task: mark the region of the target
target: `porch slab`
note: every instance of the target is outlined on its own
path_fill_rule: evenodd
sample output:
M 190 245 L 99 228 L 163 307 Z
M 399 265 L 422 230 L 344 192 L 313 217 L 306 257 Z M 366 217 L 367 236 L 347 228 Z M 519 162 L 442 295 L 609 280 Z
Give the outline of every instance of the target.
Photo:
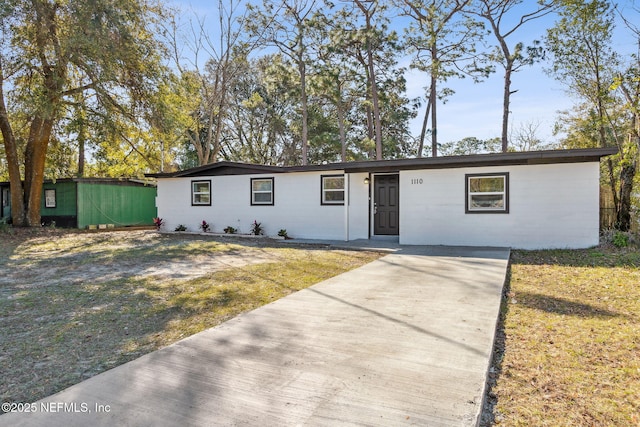
M 509 256 L 508 248 L 410 247 L 394 245 L 392 253 L 358 269 L 340 275 L 248 313 L 94 377 L 35 403 L 33 412 L 0 415 L 0 426 L 150 426 L 211 426 L 299 426 L 352 425 L 385 426 L 394 425 L 475 426 L 479 420 Z

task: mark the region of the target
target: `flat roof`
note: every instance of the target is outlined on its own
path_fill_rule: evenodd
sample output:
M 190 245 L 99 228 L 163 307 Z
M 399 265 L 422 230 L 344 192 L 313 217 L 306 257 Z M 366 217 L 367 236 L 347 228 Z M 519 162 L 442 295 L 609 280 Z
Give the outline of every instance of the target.
M 618 149 L 614 147 L 608 148 L 598 148 L 515 152 L 452 156 L 413 158 L 407 159 L 375 160 L 331 163 L 319 165 L 291 166 L 278 166 L 260 165 L 236 162 L 223 161 L 175 172 L 146 174 L 147 177 L 162 178 L 232 175 L 318 171 L 342 171 L 346 173 L 369 172 L 388 172 L 406 170 L 456 168 L 513 165 L 525 165 L 594 162 L 599 162 L 601 158 L 618 153 Z
M 104 184 L 138 186 L 150 186 L 155 187 L 156 183 L 151 180 L 146 180 L 131 178 L 79 178 L 59 178 L 54 180 L 50 179 L 45 179 L 43 184 L 51 184 L 71 182 L 84 183 Z M 0 182 L 0 186 L 9 186 L 11 182 L 5 181 L 7 182 Z

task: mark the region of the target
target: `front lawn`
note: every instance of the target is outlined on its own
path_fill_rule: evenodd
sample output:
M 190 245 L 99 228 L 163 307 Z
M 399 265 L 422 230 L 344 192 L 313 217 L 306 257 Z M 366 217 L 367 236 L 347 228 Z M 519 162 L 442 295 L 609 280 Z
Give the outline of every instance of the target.
M 268 303 L 328 278 L 375 260 L 380 253 L 332 250 L 320 247 L 290 245 L 264 239 L 252 240 L 182 235 L 162 235 L 152 231 L 83 233 L 44 229 L 39 231 L 21 230 L 0 235 L 0 367 L 0 402 L 33 402 L 97 374 L 188 336 L 219 324 L 241 313 Z
M 497 376 L 497 383 L 490 393 L 490 401 L 498 401 L 494 411 L 495 425 L 518 426 L 640 426 L 640 254 L 637 249 L 598 248 L 589 250 L 537 251 L 512 251 L 509 287 L 503 307 L 502 334 L 498 341 L 494 370 Z

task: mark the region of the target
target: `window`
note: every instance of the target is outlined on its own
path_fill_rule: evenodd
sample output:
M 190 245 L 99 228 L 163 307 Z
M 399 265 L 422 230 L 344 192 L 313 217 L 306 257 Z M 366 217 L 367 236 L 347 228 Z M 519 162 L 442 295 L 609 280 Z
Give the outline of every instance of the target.
M 251 205 L 274 205 L 274 178 L 251 178 Z
M 45 208 L 55 208 L 56 206 L 56 190 L 54 189 L 46 189 L 45 191 L 44 189 L 45 197 Z
M 211 180 L 205 181 L 192 181 L 192 206 L 211 206 Z
M 509 208 L 508 198 L 509 194 L 509 173 L 496 173 L 492 174 L 466 174 L 466 213 L 509 213 Z
M 321 176 L 321 205 L 344 205 L 345 197 L 345 180 L 344 175 L 329 175 L 325 176 Z

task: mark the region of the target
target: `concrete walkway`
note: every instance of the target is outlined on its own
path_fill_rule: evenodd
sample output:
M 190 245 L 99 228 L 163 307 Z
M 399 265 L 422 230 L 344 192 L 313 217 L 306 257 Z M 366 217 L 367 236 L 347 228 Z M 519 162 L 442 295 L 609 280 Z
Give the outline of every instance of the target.
M 409 425 L 434 426 L 474 426 L 478 422 L 510 250 L 448 247 L 404 247 L 368 265 L 328 280 L 99 375 L 36 403 L 36 413 L 1 415 L 1 426 L 214 426 L 315 426 L 338 425 L 386 426 Z

